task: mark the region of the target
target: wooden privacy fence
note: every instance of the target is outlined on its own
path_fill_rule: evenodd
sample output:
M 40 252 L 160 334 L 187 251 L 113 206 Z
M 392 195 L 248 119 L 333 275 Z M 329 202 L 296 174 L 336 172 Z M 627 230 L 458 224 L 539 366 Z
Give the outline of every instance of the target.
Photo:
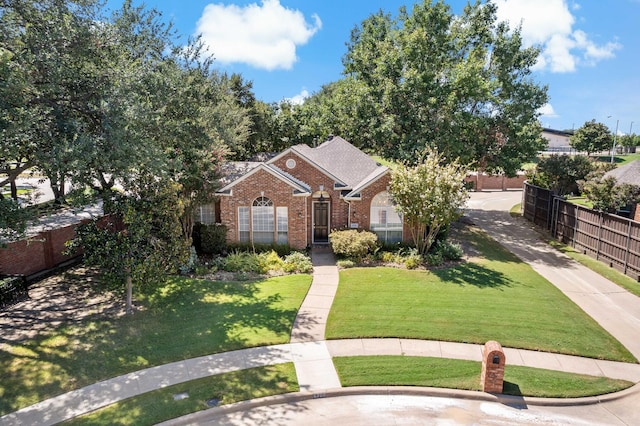
M 525 218 L 547 229 L 551 232 L 552 237 L 606 264 L 635 279 L 640 281 L 640 222 L 616 215 L 604 213 L 568 202 L 561 197 L 555 196 L 551 191 L 531 185 L 526 183 L 523 209 Z

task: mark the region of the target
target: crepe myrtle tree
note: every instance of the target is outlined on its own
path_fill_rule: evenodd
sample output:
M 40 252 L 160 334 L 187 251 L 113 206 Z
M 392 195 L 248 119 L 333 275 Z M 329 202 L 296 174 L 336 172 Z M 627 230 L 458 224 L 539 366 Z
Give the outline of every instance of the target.
M 463 209 L 469 197 L 464 181 L 466 170 L 458 161 L 447 162 L 445 158 L 436 152 L 429 150 L 427 154 L 425 160 L 417 165 L 412 167 L 402 166 L 393 171 L 389 190 L 396 204 L 396 208 L 402 215 L 405 223 L 409 228 L 414 243 L 420 254 L 424 254 L 428 252 L 439 232 L 460 217 Z

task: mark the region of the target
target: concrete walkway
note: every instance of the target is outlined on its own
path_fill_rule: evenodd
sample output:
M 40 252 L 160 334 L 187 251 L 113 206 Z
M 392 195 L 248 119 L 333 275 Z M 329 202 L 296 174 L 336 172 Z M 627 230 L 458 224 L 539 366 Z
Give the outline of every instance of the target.
M 295 365 L 301 392 L 280 397 L 256 401 L 255 404 L 268 404 L 344 393 L 331 359 L 335 356 L 386 355 L 428 356 L 481 361 L 481 345 L 402 339 L 357 339 L 324 341 L 324 335 L 328 314 L 338 286 L 338 272 L 332 253 L 327 249 L 314 249 L 312 256 L 314 267 L 313 282 L 294 323 L 289 344 L 247 349 L 201 357 L 154 367 L 107 380 L 43 401 L 0 418 L 0 424 L 50 425 L 145 392 L 199 378 L 247 368 L 289 362 Z M 640 359 L 640 349 L 636 349 L 640 327 L 637 322 L 640 311 L 638 299 L 617 287 L 613 288 L 576 265 L 571 259 L 563 257 L 540 242 L 527 224 L 511 220 L 506 211 L 520 200 L 521 192 L 479 193 L 470 202 L 469 216 L 477 223 L 558 286 L 581 306 L 588 306 L 590 310 L 586 310 Z M 507 364 L 519 365 L 622 379 L 640 383 L 640 365 L 505 348 Z M 630 406 L 640 401 L 640 384 L 632 389 L 617 396 L 561 400 L 562 405 L 597 404 L 606 399 L 628 398 Z M 496 401 L 496 396 L 482 393 L 446 390 L 447 395 Z M 553 400 L 525 398 L 527 404 L 554 404 Z M 415 393 L 440 396 L 444 391 L 425 388 Z M 393 393 L 386 387 L 370 388 L 367 392 Z M 564 290 L 563 278 L 571 284 L 579 283 L 577 288 Z M 187 418 L 172 423 L 188 422 Z M 241 404 L 239 410 L 249 406 Z
M 328 389 L 342 387 L 324 338 L 327 320 L 338 286 L 339 274 L 332 251 L 327 247 L 325 248 L 313 248 L 312 253 L 312 262 L 314 266 L 312 284 L 301 306 L 294 322 L 291 334 L 291 344 L 300 343 L 304 351 L 304 356 L 298 357 L 294 362 L 299 386 L 301 391 L 316 392 Z

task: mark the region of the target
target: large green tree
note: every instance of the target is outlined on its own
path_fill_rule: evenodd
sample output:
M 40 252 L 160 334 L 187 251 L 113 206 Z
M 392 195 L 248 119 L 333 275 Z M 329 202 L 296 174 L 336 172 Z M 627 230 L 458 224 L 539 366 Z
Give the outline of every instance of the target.
M 404 223 L 409 227 L 414 244 L 421 254 L 427 253 L 440 231 L 459 218 L 468 198 L 468 192 L 465 186 L 464 181 L 466 170 L 458 161 L 446 161 L 441 155 L 434 151 L 429 151 L 424 161 L 412 167 L 403 166 L 393 170 L 389 190 L 396 205 L 396 209 L 402 214 Z
M 524 161 L 531 159 L 544 145 L 538 120 L 538 109 L 547 102 L 546 88 L 532 80 L 531 69 L 538 56 L 538 48 L 524 48 L 519 28 L 510 29 L 506 23 L 498 23 L 496 16 L 496 5 L 490 1 L 468 4 L 458 17 L 444 1 L 431 2 L 425 0 L 414 5 L 410 11 L 403 7 L 396 19 L 382 12 L 372 15 L 352 31 L 347 53 L 343 60 L 347 87 L 337 87 L 336 96 L 346 96 L 351 106 L 332 111 L 322 105 L 317 115 L 340 114 L 340 120 L 326 120 L 329 125 L 337 121 L 352 122 L 350 117 L 358 117 L 358 132 L 351 136 L 355 144 L 364 148 L 371 147 L 388 157 L 413 162 L 426 147 L 436 148 L 449 158 L 460 158 L 463 162 L 479 169 L 514 174 Z
M 550 189 L 556 194 L 562 196 L 572 193 L 577 194 L 579 189 L 579 182 L 585 179 L 590 173 L 594 171 L 594 163 L 586 156 L 579 155 L 575 156 L 554 154 L 548 157 L 540 159 L 529 179 L 531 184 Z
M 612 150 L 614 138 L 607 126 L 593 119 L 584 123 L 570 138 L 569 142 L 572 147 L 578 151 L 586 152 L 589 155 L 596 152 Z
M 100 95 L 109 82 L 107 77 L 109 70 L 103 61 L 99 41 L 95 36 L 98 21 L 99 3 L 93 0 L 42 0 L 37 2 L 22 0 L 8 0 L 0 3 L 0 36 L 4 59 L 2 63 L 3 73 L 7 78 L 0 87 L 4 101 L 1 106 L 4 118 L 3 132 L 10 136 L 4 143 L 18 142 L 20 148 L 13 150 L 13 160 L 25 160 L 20 168 L 35 165 L 49 177 L 55 197 L 59 200 L 64 197 L 66 184 L 71 172 L 77 168 L 77 146 L 83 143 L 85 136 L 100 118 Z
M 112 203 L 111 214 L 79 226 L 76 230 L 76 237 L 67 244 L 68 248 L 72 252 L 80 248 L 84 249 L 84 260 L 86 264 L 98 267 L 108 281 L 117 286 L 126 287 L 126 312 L 132 314 L 133 288 L 161 283 L 167 279 L 168 274 L 175 273 L 180 265 L 184 263 L 188 256 L 187 244 L 181 236 L 179 220 L 182 213 L 176 191 L 154 176 L 144 173 L 135 178 L 136 185 L 129 188 L 129 193 L 125 196 L 116 196 Z

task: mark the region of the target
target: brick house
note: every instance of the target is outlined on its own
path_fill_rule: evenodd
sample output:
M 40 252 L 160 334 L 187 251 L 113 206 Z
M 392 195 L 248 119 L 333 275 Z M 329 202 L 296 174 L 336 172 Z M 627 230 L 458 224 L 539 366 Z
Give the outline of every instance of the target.
M 217 191 L 218 201 L 214 210 L 212 206 L 201 208 L 199 220 L 204 223 L 215 221 L 227 226 L 227 242 L 282 243 L 300 250 L 312 245 L 328 244 L 330 230 L 347 228 L 372 230 L 381 241 L 392 243 L 408 238 L 408 232 L 403 232 L 402 220 L 391 203 L 388 190 L 391 171 L 340 137 L 330 137 L 327 141 L 314 148 L 304 145 L 293 146 L 265 162 L 239 162 L 229 164 L 222 187 Z

